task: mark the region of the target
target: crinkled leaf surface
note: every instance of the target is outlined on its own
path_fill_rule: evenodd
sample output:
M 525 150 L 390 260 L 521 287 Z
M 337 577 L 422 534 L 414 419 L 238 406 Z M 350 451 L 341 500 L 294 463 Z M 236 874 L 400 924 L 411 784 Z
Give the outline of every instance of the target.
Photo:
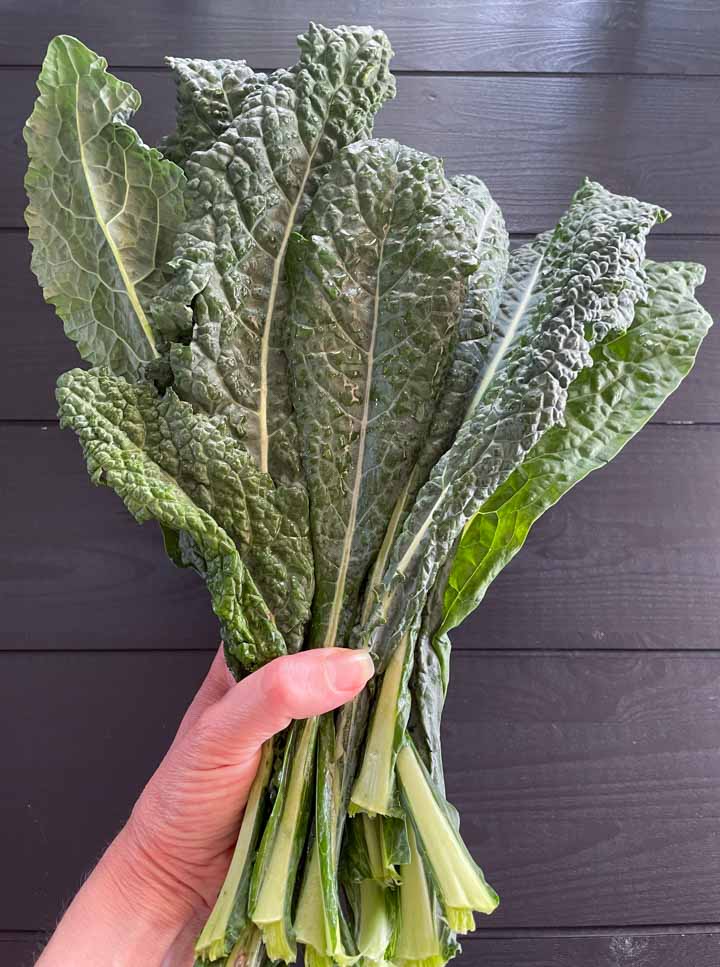
M 157 354 L 156 337 L 148 314 L 149 302 L 162 282 L 161 267 L 169 255 L 176 228 L 184 213 L 182 194 L 184 178 L 179 168 L 142 143 L 127 121 L 140 105 L 139 92 L 106 72 L 107 63 L 74 38 L 60 35 L 51 41 L 38 82 L 40 95 L 24 130 L 30 161 L 25 183 L 29 204 L 25 214 L 33 249 L 32 266 L 46 297 L 64 321 L 66 334 L 77 343 L 80 354 L 93 364 L 109 366 L 114 373 L 135 379 Z
M 414 473 L 416 489 L 425 482 L 433 466 L 452 444 L 455 435 L 466 414 L 478 377 L 487 368 L 496 340 L 496 317 L 509 260 L 508 235 L 500 209 L 481 180 L 472 176 L 457 176 L 450 181 L 471 209 L 477 221 L 476 256 L 479 265 L 469 279 L 467 297 L 463 308 L 458 331 L 459 338 L 428 434 L 419 456 Z
M 153 305 L 153 316 L 170 338 L 186 340 L 192 330 L 190 345 L 177 345 L 170 356 L 178 393 L 208 413 L 224 413 L 262 469 L 270 472 L 276 482 L 296 482 L 301 475 L 296 430 L 292 420 L 283 343 L 288 298 L 284 263 L 289 237 L 306 210 L 320 175 L 338 148 L 364 134 L 381 104 L 395 92 L 388 65 L 392 51 L 385 35 L 370 28 L 312 26 L 300 39 L 301 60 L 291 71 L 276 71 L 268 80 L 245 84 L 240 112 L 223 136 L 208 151 L 195 153 L 186 166 L 189 178 L 188 218 L 178 237 L 173 263 L 175 276 Z
M 266 75 L 254 73 L 244 60 L 231 60 L 225 59 L 209 60 L 173 57 L 169 57 L 165 60 L 174 73 L 177 92 L 177 123 L 175 132 L 163 141 L 161 149 L 165 156 L 182 167 L 194 151 L 209 149 L 225 132 L 239 112 L 245 93 L 252 85 L 266 79 Z
M 645 237 L 655 221 L 666 216 L 658 207 L 607 192 L 602 186 L 587 180 L 576 194 L 570 208 L 551 235 L 540 272 L 543 295 L 532 312 L 523 336 L 507 355 L 483 397 L 462 424 L 452 446 L 436 465 L 428 482 L 423 486 L 398 538 L 385 577 L 381 596 L 368 630 L 377 659 L 383 664 L 407 628 L 417 631 L 426 597 L 463 527 L 481 505 L 521 462 L 546 431 L 563 420 L 569 385 L 591 362 L 590 349 L 611 331 L 625 329 L 632 321 L 636 302 L 645 300 L 647 289 L 642 269 Z
M 487 356 L 499 299 L 508 264 L 508 237 L 501 211 L 480 179 L 470 176 L 455 176 L 449 183 L 461 193 L 464 202 L 473 212 L 477 220 L 476 254 L 478 266 L 469 279 L 467 296 L 458 328 L 458 342 L 430 425 L 414 467 L 398 499 L 375 561 L 364 599 L 363 616 L 368 617 L 374 598 L 374 592 L 382 579 L 393 542 L 420 487 L 427 479 L 433 466 L 451 444 L 456 432 L 466 413 L 471 395 Z
M 449 361 L 467 288 L 467 277 L 476 266 L 476 214 L 447 183 L 440 161 L 391 141 L 366 141 L 346 148 L 330 169 L 292 246 L 293 303 L 287 343 L 293 378 L 293 399 L 302 433 L 303 455 L 311 502 L 311 520 L 317 584 L 310 639 L 316 645 L 342 644 L 355 610 L 360 585 L 381 544 L 394 504 L 408 477 L 433 414 Z
M 481 331 L 476 323 L 475 329 L 478 333 L 474 341 L 468 340 L 466 352 L 473 354 L 478 361 L 474 369 L 474 379 L 472 388 L 466 385 L 465 398 L 467 402 L 463 416 L 464 420 L 477 408 L 496 385 L 495 381 L 505 364 L 512 361 L 512 353 L 520 344 L 535 308 L 543 296 L 543 286 L 547 281 L 541 270 L 548 253 L 550 237 L 549 232 L 516 249 L 511 253 L 496 310 L 491 317 L 491 324 Z
M 420 487 L 427 479 L 434 465 L 450 446 L 480 385 L 481 377 L 495 370 L 524 328 L 525 306 L 516 313 L 511 307 L 506 291 L 519 289 L 520 275 L 525 279 L 527 258 L 517 249 L 509 258 L 507 233 L 500 210 L 482 181 L 472 176 L 455 176 L 450 183 L 478 210 L 479 228 L 477 243 L 478 267 L 469 280 L 468 291 L 459 326 L 459 338 L 434 416 L 413 471 L 398 501 L 375 562 L 363 605 L 362 620 L 371 615 L 377 589 L 382 579 L 393 544 Z M 393 736 L 402 740 L 408 715 L 412 709 L 411 728 L 419 750 L 438 787 L 443 786 L 439 728 L 448 671 L 447 663 L 431 645 L 431 633 L 437 625 L 437 619 L 428 631 L 425 621 L 413 649 L 407 650 L 403 679 L 396 703 Z M 422 701 L 411 704 L 406 678 L 411 669 L 413 696 L 422 695 Z M 536 254 L 531 261 L 539 261 Z
M 524 461 L 486 501 L 465 528 L 449 574 L 439 635 L 457 626 L 481 601 L 490 583 L 521 547 L 533 523 L 568 490 L 592 471 L 608 463 L 655 412 L 691 369 L 701 342 L 713 321 L 694 297 L 694 289 L 704 279 L 704 269 L 696 264 L 675 262 L 663 264 L 648 262 L 646 268 L 649 290 L 648 302 L 637 307 L 634 323 L 624 334 L 609 337 L 592 351 L 593 367 L 583 372 L 569 390 L 564 425 L 549 430 Z
M 454 556 L 445 563 L 426 606 L 415 650 L 410 727 L 415 743 L 437 786 L 442 789 L 442 762 L 440 742 L 440 721 L 449 674 L 450 631 L 462 622 L 481 602 L 491 582 L 522 546 L 529 530 L 542 513 L 590 472 L 606 465 L 657 410 L 690 370 L 700 345 L 713 320 L 692 295 L 704 276 L 703 267 L 689 263 L 645 263 L 649 292 L 648 302 L 637 306 L 634 322 L 625 334 L 611 336 L 592 351 L 593 366 L 582 373 L 569 389 L 564 425 L 550 429 L 523 462 L 489 498 L 465 528 Z
M 93 482 L 114 488 L 138 522 L 155 519 L 167 530 L 178 532 L 186 539 L 185 553 L 207 581 L 214 609 L 221 622 L 226 646 L 237 667 L 246 672 L 286 650 L 274 619 L 238 549 L 247 553 L 271 600 L 294 580 L 287 561 L 292 559 L 292 547 L 278 547 L 275 541 L 279 518 L 287 509 L 273 504 L 272 482 L 260 472 L 221 421 L 198 416 L 170 390 L 161 399 L 150 385 L 132 384 L 102 370 L 74 370 L 60 377 L 57 393 L 62 425 L 72 427 L 79 436 Z

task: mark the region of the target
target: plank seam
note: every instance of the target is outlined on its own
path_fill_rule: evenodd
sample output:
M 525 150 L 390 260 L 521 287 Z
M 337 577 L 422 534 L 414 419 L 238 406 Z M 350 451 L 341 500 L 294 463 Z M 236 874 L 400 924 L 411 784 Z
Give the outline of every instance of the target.
M 720 648 L 602 648 L 590 647 L 578 649 L 546 648 L 494 648 L 472 647 L 459 645 L 452 648 L 452 653 L 491 658 L 526 657 L 571 658 L 577 659 L 600 654 L 640 657 L 645 656 L 672 656 L 677 657 L 697 656 L 720 659 Z M 167 654 L 178 655 L 182 654 L 211 655 L 217 651 L 217 645 L 213 644 L 206 647 L 170 648 L 149 647 L 123 648 L 96 648 L 88 647 L 66 648 L 22 648 L 18 647 L 4 648 L 0 645 L 0 658 L 5 655 L 66 655 L 83 654 L 106 655 Z
M 663 239 L 704 240 L 712 240 L 720 238 L 720 231 L 716 232 L 697 233 L 689 232 L 672 232 L 664 230 L 651 236 L 652 240 Z M 531 239 L 547 229 L 547 225 L 543 228 L 524 231 L 510 231 L 509 235 L 511 239 L 521 241 Z M 0 233 L 27 233 L 27 226 L 19 224 L 0 224 Z
M 712 241 L 720 238 L 720 230 L 716 233 L 688 232 L 676 232 L 665 231 L 650 236 L 651 241 L 676 239 L 690 241 Z M 0 233 L 28 235 L 28 229 L 26 225 L 0 225 Z M 512 231 L 508 233 L 511 240 L 520 241 L 533 240 L 538 233 L 530 231 Z
M 506 928 L 482 925 L 473 936 L 464 937 L 463 940 L 503 939 L 556 938 L 560 939 L 625 936 L 657 936 L 695 934 L 720 935 L 720 924 L 698 922 L 683 924 L 613 925 L 596 925 L 557 927 L 524 927 Z
M 484 925 L 474 933 L 463 937 L 463 942 L 478 942 L 501 939 L 516 940 L 539 939 L 581 939 L 586 938 L 627 936 L 634 937 L 653 936 L 720 935 L 720 923 L 693 923 L 608 926 L 602 925 L 547 927 L 522 927 L 506 928 Z M 48 936 L 51 931 L 47 929 L 28 929 L 0 928 L 0 943 L 33 941 Z
M 42 427 L 47 428 L 52 426 L 54 428 L 59 425 L 59 421 L 56 417 L 44 419 L 15 417 L 0 417 L 0 427 L 4 426 L 29 427 Z M 651 420 L 644 426 L 649 427 L 686 427 L 690 428 L 695 427 L 701 428 L 705 427 L 709 428 L 720 426 L 720 419 L 716 421 L 674 420 Z
M 404 77 L 511 78 L 543 79 L 541 78 L 557 79 L 568 78 L 572 79 L 615 78 L 676 80 L 687 81 L 720 79 L 720 72 L 701 72 L 697 73 L 656 71 L 647 72 L 635 71 L 554 71 L 474 70 L 397 68 L 392 71 L 395 76 Z M 112 71 L 127 71 L 141 73 L 170 73 L 170 68 L 162 63 L 154 64 L 119 64 L 111 62 L 108 67 Z M 42 65 L 38 63 L 1 63 L 0 71 L 40 71 Z M 252 66 L 256 72 L 271 73 L 276 67 Z

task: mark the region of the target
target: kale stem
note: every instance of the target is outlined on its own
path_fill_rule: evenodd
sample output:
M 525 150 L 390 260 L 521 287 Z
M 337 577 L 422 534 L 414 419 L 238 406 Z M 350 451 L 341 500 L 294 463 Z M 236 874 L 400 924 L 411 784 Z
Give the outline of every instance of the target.
M 312 803 L 316 744 L 319 719 L 311 718 L 303 721 L 296 721 L 291 728 L 285 750 L 278 791 L 258 852 L 250 887 L 249 909 L 252 920 L 260 928 L 270 959 L 292 962 L 296 959 L 296 946 L 291 920 L 291 909 L 300 856 L 305 842 Z
M 259 767 L 250 791 L 234 852 L 228 872 L 212 911 L 195 945 L 195 953 L 200 960 L 214 961 L 226 955 L 248 923 L 247 898 L 255 851 L 261 830 L 267 792 L 272 773 L 273 755 L 273 739 L 264 744 Z
M 453 931 L 465 933 L 474 929 L 473 911 L 491 914 L 500 902 L 497 894 L 487 883 L 481 870 L 474 862 L 461 838 L 455 819 L 457 814 L 435 788 L 414 747 L 409 740 L 398 753 L 397 768 L 404 803 L 425 862 L 431 874 L 448 924 Z

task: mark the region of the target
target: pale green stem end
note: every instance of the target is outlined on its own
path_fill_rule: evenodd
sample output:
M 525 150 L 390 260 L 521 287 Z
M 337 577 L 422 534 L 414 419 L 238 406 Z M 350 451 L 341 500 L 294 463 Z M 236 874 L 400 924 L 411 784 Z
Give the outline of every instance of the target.
M 450 807 L 434 788 L 413 746 L 407 743 L 397 755 L 397 768 L 405 804 L 417 834 L 420 846 L 429 868 L 448 923 L 457 932 L 467 932 L 474 929 L 473 911 L 486 914 L 492 913 L 499 904 L 499 898 L 493 889 L 488 885 L 480 868 L 475 864 L 450 817 Z
M 282 961 L 286 963 L 294 963 L 297 956 L 297 950 L 296 945 L 288 935 L 284 918 L 281 920 L 262 924 L 261 930 L 267 954 L 271 961 Z
M 466 934 L 474 931 L 476 928 L 475 920 L 472 911 L 462 908 L 444 907 L 444 913 L 449 926 L 452 931 L 459 934 Z
M 296 958 L 296 947 L 289 916 L 298 864 L 307 826 L 309 792 L 313 774 L 318 722 L 316 717 L 294 725 L 298 739 L 286 748 L 284 768 L 289 767 L 289 771 L 283 779 L 256 863 L 251 890 L 251 919 L 261 929 L 269 958 L 293 963 Z
M 377 698 L 364 751 L 361 768 L 353 787 L 348 811 L 351 816 L 364 812 L 371 816 L 394 814 L 395 772 L 394 768 L 397 740 L 397 717 L 404 680 L 409 641 L 407 634 L 393 653 L 385 671 Z
M 408 832 L 410 851 L 410 862 L 401 866 L 400 907 L 400 923 L 393 956 L 393 963 L 407 967 L 442 967 L 448 960 L 441 936 L 441 925 L 432 885 L 427 875 L 417 843 L 415 832 L 411 827 Z
M 236 938 L 228 936 L 228 928 L 242 880 L 249 879 L 250 869 L 258 834 L 258 818 L 271 774 L 273 758 L 273 739 L 267 741 L 263 747 L 261 762 L 251 788 L 230 866 L 213 909 L 195 945 L 196 956 L 202 961 L 212 962 L 225 956 Z M 243 919 L 248 914 L 244 910 Z

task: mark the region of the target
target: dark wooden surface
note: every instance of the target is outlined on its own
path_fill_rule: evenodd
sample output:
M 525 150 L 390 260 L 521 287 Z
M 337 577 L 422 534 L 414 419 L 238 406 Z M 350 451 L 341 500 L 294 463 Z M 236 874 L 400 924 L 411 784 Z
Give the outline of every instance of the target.
M 483 967 L 677 967 L 682 964 L 691 967 L 716 967 L 720 959 L 720 934 L 706 931 L 674 934 L 647 932 L 593 935 L 563 934 L 559 936 L 499 937 L 486 930 L 483 935 L 465 939 L 462 964 Z M 5 967 L 30 967 L 44 940 L 44 933 L 0 937 L 0 963 Z
M 0 157 L 0 340 L 0 731 L 5 741 L 0 787 L 0 967 L 30 965 L 42 937 L 127 812 L 161 755 L 214 650 L 217 632 L 203 589 L 193 576 L 166 563 L 155 527 L 135 525 L 112 494 L 89 485 L 75 440 L 57 428 L 52 391 L 56 375 L 78 361 L 29 272 L 24 220 L 22 122 L 32 107 L 35 76 L 48 39 L 56 32 L 73 32 L 104 54 L 145 96 L 137 127 L 152 142 L 172 125 L 173 91 L 162 55 L 245 56 L 258 68 L 292 61 L 294 36 L 308 20 L 373 22 L 387 30 L 397 52 L 399 99 L 386 110 L 377 129 L 445 157 L 449 170 L 481 174 L 501 203 L 516 240 L 552 223 L 585 173 L 675 210 L 648 249 L 653 259 L 688 258 L 706 263 L 710 274 L 701 298 L 716 317 L 720 311 L 720 67 L 720 15 L 714 0 L 347 0 L 314 3 L 211 0 L 201 5 L 142 0 L 125 3 L 5 0 L 0 35 Z M 455 634 L 454 674 L 445 726 L 449 786 L 469 842 L 504 901 L 466 948 L 463 963 L 495 967 L 714 967 L 720 964 L 720 714 L 720 395 L 720 328 L 709 336 L 694 374 L 612 466 L 591 476 L 539 523 L 521 553 L 495 583 L 479 613 Z
M 720 654 L 492 654 L 479 661 L 471 651 L 455 654 L 454 677 L 445 725 L 447 787 L 460 811 L 465 839 L 503 899 L 500 909 L 482 929 L 566 929 L 620 924 L 634 928 L 659 923 L 676 926 L 712 922 L 720 905 L 720 840 L 717 829 L 720 794 Z M 19 653 L 3 656 L 4 674 L 0 683 L 0 722 L 10 741 L 5 753 L 2 828 L 15 833 L 3 849 L 5 868 L 13 873 L 13 887 L 0 906 L 0 929 L 30 930 L 52 923 L 60 898 L 70 896 L 88 865 L 118 828 L 168 742 L 211 657 L 208 652 L 58 653 L 42 655 Z M 42 710 L 42 716 L 22 713 L 27 704 Z M 43 768 L 37 769 L 37 749 L 43 749 Z
M 38 64 L 49 39 L 58 32 L 79 35 L 118 65 L 158 65 L 167 53 L 205 57 L 244 57 L 260 67 L 286 62 L 296 34 L 306 29 L 308 18 L 325 23 L 372 23 L 386 29 L 397 52 L 396 69 L 419 71 L 554 71 L 700 74 L 717 72 L 717 50 L 720 43 L 720 25 L 714 0 L 491 0 L 313 0 L 312 4 L 288 0 L 274 0 L 271 6 L 256 1 L 208 0 L 201 4 L 179 4 L 173 0 L 130 0 L 119 7 L 108 2 L 45 0 L 24 3 L 13 0 L 4 14 L 0 57 L 5 64 Z
M 622 935 L 608 932 L 599 936 L 578 936 L 565 934 L 555 937 L 521 937 L 501 938 L 489 936 L 465 944 L 463 964 L 475 964 L 479 967 L 680 967 L 716 967 L 720 960 L 720 936 L 716 933 L 665 934 L 640 932 Z

